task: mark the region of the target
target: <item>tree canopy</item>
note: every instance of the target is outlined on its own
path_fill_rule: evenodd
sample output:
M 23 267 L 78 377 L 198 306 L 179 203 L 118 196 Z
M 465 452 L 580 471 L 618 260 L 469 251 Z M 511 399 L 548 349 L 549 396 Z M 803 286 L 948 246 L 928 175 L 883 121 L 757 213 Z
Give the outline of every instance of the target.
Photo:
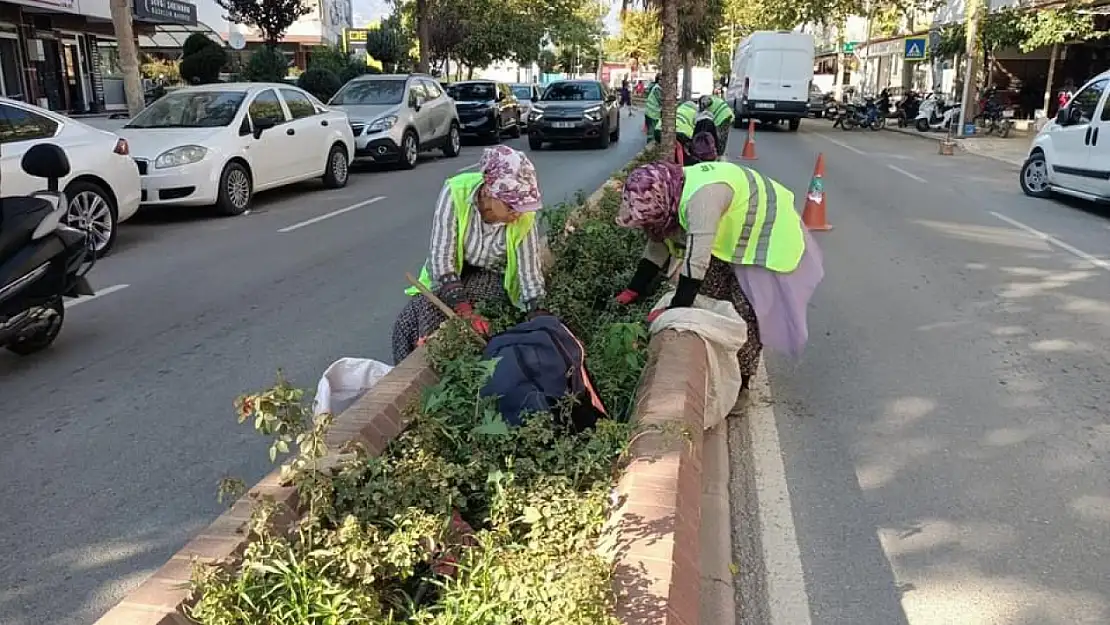
M 257 28 L 262 34 L 264 41 L 271 47 L 278 43 L 292 24 L 301 17 L 311 12 L 312 8 L 300 0 L 216 0 L 219 6 L 227 12 L 226 18 L 235 23 L 243 24 Z

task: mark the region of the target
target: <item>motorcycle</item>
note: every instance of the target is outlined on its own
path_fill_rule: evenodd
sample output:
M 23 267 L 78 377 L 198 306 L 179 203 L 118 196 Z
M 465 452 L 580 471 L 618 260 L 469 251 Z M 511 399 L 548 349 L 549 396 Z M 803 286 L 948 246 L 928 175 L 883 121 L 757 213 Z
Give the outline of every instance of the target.
M 29 176 L 47 179 L 47 189 L 30 196 L 6 197 L 0 203 L 0 346 L 18 355 L 30 355 L 50 346 L 60 333 L 65 313 L 63 298 L 95 294 L 85 277 L 96 261 L 92 239 L 87 232 L 63 224 L 68 204 L 63 193 L 59 191 L 59 180 L 69 174 L 70 166 L 65 152 L 55 144 L 41 143 L 31 147 L 22 157 L 21 167 Z
M 920 98 L 916 92 L 910 91 L 897 103 L 894 116 L 897 121 L 898 127 L 904 127 L 908 125 L 910 120 L 916 119 L 921 102 Z
M 920 132 L 925 132 L 931 130 L 947 130 L 959 122 L 960 110 L 960 105 L 947 106 L 943 102 L 940 94 L 932 93 L 920 104 L 915 121 L 915 128 Z
M 979 101 L 980 114 L 976 116 L 975 123 L 988 135 L 995 133 L 1001 138 L 1006 138 L 1013 126 L 1012 118 L 1014 114 L 1013 110 L 1006 107 L 998 99 L 996 91 L 992 86 Z

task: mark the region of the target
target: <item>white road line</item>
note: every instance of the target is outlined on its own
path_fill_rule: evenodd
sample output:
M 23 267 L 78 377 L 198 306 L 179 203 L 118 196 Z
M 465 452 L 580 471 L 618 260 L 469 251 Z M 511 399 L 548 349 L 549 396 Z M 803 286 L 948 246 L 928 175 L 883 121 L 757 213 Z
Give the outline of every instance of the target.
M 65 301 L 65 308 L 69 309 L 83 303 L 91 301 L 127 288 L 131 285 L 125 284 L 117 284 L 112 286 L 97 289 L 94 295 L 88 296 L 82 296 Z
M 765 363 L 761 362 L 756 376 L 752 381 L 746 417 L 749 428 L 755 488 L 767 589 L 769 625 L 811 625 L 810 608 L 783 459 L 783 454 L 778 435 L 774 405 Z
M 459 173 L 475 169 L 480 165 L 478 163 L 474 163 L 463 167 L 456 170 L 456 173 Z
M 891 164 L 888 164 L 887 167 L 892 170 L 904 175 L 912 179 L 922 183 L 928 182 L 923 178 L 903 169 Z
M 989 211 L 991 215 L 1027 233 L 1063 250 L 1106 271 L 1110 271 L 1110 262 L 1094 256 L 1046 233 L 1040 231 L 1017 220 L 993 211 Z
M 866 155 L 865 152 L 855 147 L 842 142 L 832 138 L 827 135 L 820 133 L 815 133 L 816 135 L 821 137 L 836 145 L 861 155 Z
M 387 198 L 384 196 L 377 196 L 337 210 L 279 229 L 278 232 L 283 233 L 291 232 L 299 229 L 360 208 L 380 201 Z

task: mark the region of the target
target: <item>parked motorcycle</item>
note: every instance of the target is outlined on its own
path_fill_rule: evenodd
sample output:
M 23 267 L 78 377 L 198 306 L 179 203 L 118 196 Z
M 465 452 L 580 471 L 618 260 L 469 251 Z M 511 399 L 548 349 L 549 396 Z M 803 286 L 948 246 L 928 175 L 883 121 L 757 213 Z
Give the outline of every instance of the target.
M 1013 110 L 1005 106 L 1000 100 L 995 88 L 991 87 L 983 95 L 979 102 L 980 113 L 975 117 L 975 123 L 986 135 L 996 134 L 1001 138 L 1006 138 L 1013 126 L 1012 118 L 1014 114 Z
M 59 336 L 65 313 L 63 298 L 94 294 L 85 277 L 95 262 L 95 251 L 87 232 L 63 224 L 68 204 L 63 193 L 59 191 L 59 180 L 70 173 L 70 165 L 65 152 L 56 144 L 40 143 L 27 150 L 21 161 L 22 170 L 30 176 L 47 179 L 47 189 L 30 196 L 7 197 L 0 199 L 0 346 L 19 355 L 29 355 L 47 348 Z
M 931 130 L 946 130 L 958 123 L 960 112 L 960 105 L 949 106 L 944 103 L 940 94 L 932 93 L 920 104 L 915 121 L 915 128 L 922 133 Z
M 915 120 L 918 114 L 921 101 L 920 97 L 915 91 L 909 91 L 896 105 L 894 116 L 899 127 L 906 127 L 910 122 L 910 120 Z

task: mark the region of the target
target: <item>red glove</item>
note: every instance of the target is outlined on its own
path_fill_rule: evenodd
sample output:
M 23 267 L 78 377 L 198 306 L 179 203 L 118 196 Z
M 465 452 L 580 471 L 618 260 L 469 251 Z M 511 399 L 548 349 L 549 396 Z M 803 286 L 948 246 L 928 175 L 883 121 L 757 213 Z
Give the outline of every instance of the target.
M 649 324 L 654 322 L 666 309 L 657 309 L 652 311 L 648 314 L 646 319 Z
M 474 312 L 472 305 L 466 302 L 461 302 L 454 309 L 459 316 L 470 323 L 475 332 L 482 336 L 488 336 L 490 331 L 490 325 L 489 321 Z
M 615 301 L 619 304 L 624 305 L 628 305 L 636 301 L 639 297 L 639 293 L 629 289 L 625 289 L 615 297 Z

